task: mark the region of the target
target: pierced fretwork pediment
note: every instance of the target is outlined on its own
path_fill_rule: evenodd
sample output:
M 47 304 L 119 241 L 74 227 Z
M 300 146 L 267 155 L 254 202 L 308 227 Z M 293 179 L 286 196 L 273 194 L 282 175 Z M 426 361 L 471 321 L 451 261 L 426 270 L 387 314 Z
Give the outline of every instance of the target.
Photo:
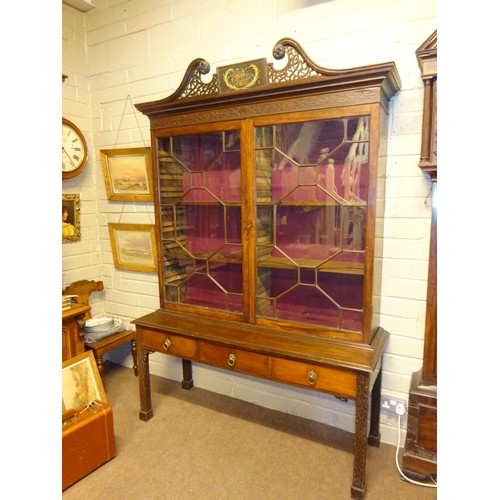
M 181 83 L 175 92 L 162 100 L 135 105 L 138 110 L 149 116 L 160 113 L 173 112 L 178 109 L 204 109 L 212 104 L 223 102 L 227 104 L 234 101 L 247 102 L 263 96 L 275 96 L 292 92 L 298 92 L 308 87 L 333 90 L 350 88 L 363 89 L 382 87 L 383 100 L 387 100 L 395 94 L 400 86 L 400 80 L 393 62 L 355 68 L 337 70 L 321 67 L 313 62 L 298 43 L 289 38 L 283 38 L 277 42 L 273 50 L 273 56 L 276 61 L 285 60 L 285 64 L 279 63 L 276 68 L 274 62 L 268 62 L 265 58 L 216 68 L 216 72 L 209 76 L 211 69 L 209 62 L 202 58 L 194 59 L 188 67 Z
M 297 42 L 290 39 L 282 39 L 274 46 L 273 56 L 276 60 L 287 59 L 284 67 L 276 70 L 272 62 L 265 64 L 264 70 L 266 74 L 259 86 L 255 80 L 254 85 L 247 85 L 240 88 L 230 87 L 234 91 L 242 91 L 264 86 L 265 85 L 304 79 L 323 74 L 342 73 L 342 71 L 329 70 L 318 66 L 314 64 Z M 205 59 L 195 59 L 190 65 L 180 86 L 169 99 L 184 99 L 201 96 L 214 95 L 220 93 L 224 93 L 221 88 L 221 79 L 219 73 L 214 73 L 210 81 L 204 83 L 202 76 L 210 73 L 210 65 Z M 233 64 L 235 69 L 255 66 L 253 61 Z
M 205 59 L 196 59 L 190 64 L 183 80 L 176 92 L 170 97 L 172 98 L 183 99 L 198 96 L 205 96 L 219 93 L 218 92 L 217 75 L 213 75 L 212 80 L 208 83 L 203 82 L 202 77 L 210 72 L 210 65 Z

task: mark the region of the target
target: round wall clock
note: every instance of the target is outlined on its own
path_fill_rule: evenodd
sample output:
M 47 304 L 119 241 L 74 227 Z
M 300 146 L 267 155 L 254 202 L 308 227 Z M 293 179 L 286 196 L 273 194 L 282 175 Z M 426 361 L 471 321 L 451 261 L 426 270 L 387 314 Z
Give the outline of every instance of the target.
M 88 151 L 86 142 L 82 133 L 76 125 L 63 117 L 62 120 L 62 178 L 66 179 L 74 177 L 81 173 L 87 164 L 88 156 Z

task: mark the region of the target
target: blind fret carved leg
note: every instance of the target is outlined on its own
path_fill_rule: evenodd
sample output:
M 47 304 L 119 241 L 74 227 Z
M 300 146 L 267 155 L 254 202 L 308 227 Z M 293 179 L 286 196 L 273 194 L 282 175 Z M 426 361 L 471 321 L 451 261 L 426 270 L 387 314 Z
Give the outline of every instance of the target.
M 137 355 L 138 365 L 139 381 L 140 403 L 140 409 L 139 416 L 141 420 L 146 421 L 150 420 L 153 416 L 151 397 L 151 395 L 149 361 L 149 355 L 151 352 L 143 348 L 142 341 L 139 335 L 137 345 Z
M 351 498 L 356 499 L 363 499 L 365 494 L 366 455 L 367 447 L 367 432 L 368 410 L 369 374 L 364 372 L 357 372 L 357 386 L 356 403 L 355 420 L 354 453 L 353 480 L 351 490 Z
M 194 384 L 192 374 L 192 366 L 191 361 L 186 359 L 182 359 L 183 373 L 183 378 L 182 385 L 181 383 L 182 388 L 187 390 L 192 388 Z
M 381 366 L 372 390 L 371 401 L 370 424 L 370 431 L 368 439 L 368 444 L 372 446 L 379 447 L 380 443 L 380 430 L 379 426 L 380 418 L 381 396 L 381 388 L 382 370 Z

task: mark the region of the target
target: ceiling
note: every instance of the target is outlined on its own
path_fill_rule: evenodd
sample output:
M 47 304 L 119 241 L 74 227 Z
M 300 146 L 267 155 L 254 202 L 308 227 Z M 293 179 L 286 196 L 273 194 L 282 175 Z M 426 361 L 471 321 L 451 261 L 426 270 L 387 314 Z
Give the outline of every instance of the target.
M 83 12 L 86 12 L 96 7 L 93 5 L 91 0 L 62 0 L 62 3 L 73 7 Z

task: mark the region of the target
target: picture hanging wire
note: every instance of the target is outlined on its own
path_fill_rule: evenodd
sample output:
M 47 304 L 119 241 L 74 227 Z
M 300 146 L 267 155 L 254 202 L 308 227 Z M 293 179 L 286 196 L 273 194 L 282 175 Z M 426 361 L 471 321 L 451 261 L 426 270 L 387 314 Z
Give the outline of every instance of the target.
M 132 106 L 133 113 L 144 147 L 147 147 L 146 143 L 142 134 L 142 131 L 138 121 L 136 111 L 131 100 L 130 94 L 128 94 L 126 99 L 120 120 L 119 126 L 117 130 L 116 136 L 113 148 L 116 149 L 117 142 L 119 133 L 121 129 L 122 124 L 128 102 L 130 102 L 131 108 Z M 123 210 L 126 202 L 122 202 L 122 209 L 120 213 L 119 220 L 120 223 L 123 214 Z M 155 223 L 151 219 L 151 213 L 147 210 L 148 217 L 150 222 Z
M 121 211 L 119 216 L 118 223 L 121 223 L 122 221 L 122 217 L 125 204 L 125 202 L 122 202 L 122 204 Z M 153 225 L 154 225 L 154 221 L 151 217 L 151 213 L 148 209 L 146 212 L 148 215 L 149 222 Z M 145 206 L 147 206 L 147 202 L 143 202 Z M 138 202 L 137 202 L 135 203 L 140 203 Z
M 116 148 L 116 145 L 118 138 L 119 133 L 121 129 L 122 123 L 127 105 L 129 101 L 132 108 L 134 117 L 136 121 L 141 137 L 144 147 L 147 147 L 146 143 L 144 140 L 142 133 L 141 128 L 138 121 L 136 111 L 131 100 L 130 94 L 128 94 L 126 99 L 125 102 L 119 125 L 116 136 L 115 141 L 113 148 Z

